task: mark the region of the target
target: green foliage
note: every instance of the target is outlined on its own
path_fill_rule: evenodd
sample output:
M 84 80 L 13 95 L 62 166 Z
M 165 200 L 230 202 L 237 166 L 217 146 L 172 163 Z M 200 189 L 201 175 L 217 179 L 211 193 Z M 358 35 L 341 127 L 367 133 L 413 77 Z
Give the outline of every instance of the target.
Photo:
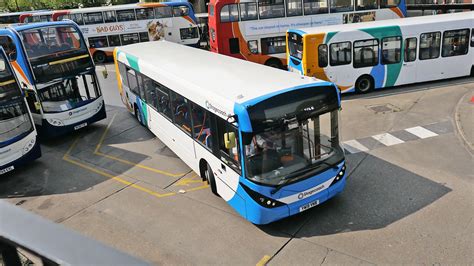
M 139 1 L 135 0 L 81 0 L 83 1 L 75 0 L 3 0 L 4 6 L 3 8 L 7 11 L 13 12 L 18 11 L 24 11 L 46 9 L 58 10 L 61 9 L 67 9 L 83 7 L 93 7 L 107 5 L 111 4 L 115 5 L 120 4 L 135 3 Z

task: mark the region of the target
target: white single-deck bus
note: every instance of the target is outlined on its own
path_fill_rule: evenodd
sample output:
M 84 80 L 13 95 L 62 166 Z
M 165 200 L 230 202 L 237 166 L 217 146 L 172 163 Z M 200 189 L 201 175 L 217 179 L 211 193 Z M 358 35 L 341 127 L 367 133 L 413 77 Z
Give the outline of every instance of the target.
M 228 202 L 241 215 L 255 224 L 265 224 L 303 211 L 322 203 L 343 190 L 346 181 L 344 153 L 339 142 L 338 119 L 340 100 L 337 88 L 330 83 L 253 63 L 164 41 L 132 45 L 119 48 L 114 51 L 119 91 L 124 103 L 130 111 L 193 170 L 209 183 L 212 191 Z
M 17 167 L 40 157 L 41 153 L 39 142 L 37 140 L 37 133 L 24 96 L 21 91 L 19 84 L 4 51 L 0 46 L 0 175 L 12 171 Z
M 34 13 L 29 16 L 24 16 L 21 22 L 26 23 L 48 21 L 59 21 L 65 19 L 70 19 L 76 22 L 79 26 L 85 37 L 88 41 L 90 50 L 93 57 L 96 62 L 104 62 L 108 56 L 112 56 L 113 49 L 118 46 L 126 45 L 141 42 L 155 41 L 163 39 L 181 44 L 193 46 L 199 46 L 200 35 L 198 27 L 198 23 L 191 4 L 187 2 L 163 2 L 159 3 L 143 3 L 97 7 Z
M 303 29 L 292 29 L 287 32 L 288 46 L 287 53 L 289 70 L 310 76 L 336 83 L 343 92 L 357 91 L 362 93 L 375 89 L 413 83 L 444 79 L 465 76 L 474 74 L 474 12 L 464 12 L 459 13 L 409 18 L 398 20 L 389 20 L 354 24 Z

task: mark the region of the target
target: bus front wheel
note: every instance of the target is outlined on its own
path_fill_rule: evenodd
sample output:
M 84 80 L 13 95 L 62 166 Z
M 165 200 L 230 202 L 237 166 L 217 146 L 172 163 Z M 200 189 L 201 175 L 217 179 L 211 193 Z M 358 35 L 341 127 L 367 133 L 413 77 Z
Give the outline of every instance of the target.
M 93 57 L 95 62 L 98 63 L 105 63 L 106 59 L 107 58 L 105 53 L 101 51 L 98 51 L 94 53 Z
M 137 106 L 135 106 L 135 117 L 140 124 L 140 125 L 144 125 L 142 119 L 142 117 L 139 111 Z
M 373 78 L 369 75 L 363 75 L 357 79 L 355 86 L 355 90 L 359 93 L 367 93 L 374 89 L 374 82 Z
M 265 63 L 265 65 L 279 69 L 283 69 L 283 66 L 280 60 L 273 58 L 268 60 Z
M 212 193 L 216 195 L 217 196 L 219 196 L 217 190 L 214 175 L 212 171 L 211 166 L 208 164 L 207 163 L 204 170 L 204 174 L 205 178 L 211 189 Z

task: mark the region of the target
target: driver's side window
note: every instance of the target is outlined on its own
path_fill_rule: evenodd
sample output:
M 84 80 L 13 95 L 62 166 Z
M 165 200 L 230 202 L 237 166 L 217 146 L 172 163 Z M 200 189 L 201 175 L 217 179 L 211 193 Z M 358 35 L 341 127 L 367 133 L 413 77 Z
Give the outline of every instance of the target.
M 221 160 L 224 160 L 231 167 L 236 171 L 240 173 L 241 169 L 240 158 L 239 141 L 238 134 L 238 130 L 228 122 L 220 118 L 217 118 L 217 125 L 219 140 L 219 149 Z M 226 132 L 227 134 L 234 133 L 236 145 L 233 148 L 227 149 L 225 143 L 225 136 Z

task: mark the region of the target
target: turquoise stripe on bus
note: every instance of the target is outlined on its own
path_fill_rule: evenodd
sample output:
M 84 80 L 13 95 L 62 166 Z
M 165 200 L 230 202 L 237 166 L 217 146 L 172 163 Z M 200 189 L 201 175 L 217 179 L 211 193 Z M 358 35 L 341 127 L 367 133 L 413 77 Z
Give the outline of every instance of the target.
M 132 55 L 128 54 L 126 54 L 127 62 L 128 60 L 129 64 L 134 70 L 139 71 L 140 71 L 140 69 L 138 63 L 138 58 Z

